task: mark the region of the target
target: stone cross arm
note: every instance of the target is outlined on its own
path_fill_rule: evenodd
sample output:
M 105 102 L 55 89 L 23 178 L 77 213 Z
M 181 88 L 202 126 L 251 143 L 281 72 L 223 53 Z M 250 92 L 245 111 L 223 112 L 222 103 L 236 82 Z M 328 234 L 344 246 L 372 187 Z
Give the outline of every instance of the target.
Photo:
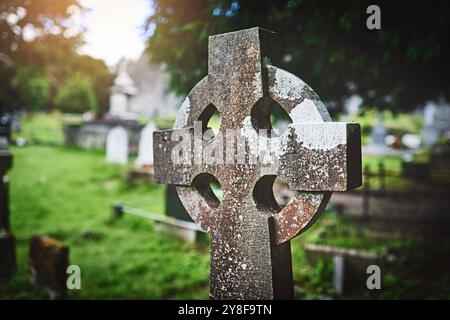
M 243 134 L 233 135 L 233 142 L 245 143 L 249 148 L 255 151 L 253 162 L 258 165 L 259 176 L 268 175 L 276 175 L 287 181 L 291 190 L 304 191 L 345 191 L 358 187 L 361 183 L 361 178 L 359 166 L 361 162 L 360 135 L 360 128 L 358 124 L 348 123 L 323 122 L 321 123 L 303 123 L 291 125 L 284 135 L 279 138 L 267 138 L 263 136 L 258 136 L 255 130 L 250 134 L 244 134 L 249 130 L 240 130 Z M 228 157 L 225 153 L 226 142 L 223 135 L 219 135 L 212 140 L 204 141 L 199 139 L 195 147 L 194 127 L 154 132 L 155 150 L 155 167 L 160 168 L 155 173 L 155 182 L 175 185 L 188 186 L 192 185 L 195 177 L 203 173 L 208 173 L 214 176 L 221 175 L 220 170 L 229 170 L 229 165 L 237 163 L 227 163 Z M 199 159 L 199 153 L 222 149 L 221 155 L 208 162 L 205 156 Z M 189 140 L 180 149 L 181 142 L 175 137 L 182 137 Z M 244 161 L 251 162 L 248 156 Z M 179 151 L 183 151 L 183 155 L 178 155 Z M 230 161 L 240 161 L 234 158 Z

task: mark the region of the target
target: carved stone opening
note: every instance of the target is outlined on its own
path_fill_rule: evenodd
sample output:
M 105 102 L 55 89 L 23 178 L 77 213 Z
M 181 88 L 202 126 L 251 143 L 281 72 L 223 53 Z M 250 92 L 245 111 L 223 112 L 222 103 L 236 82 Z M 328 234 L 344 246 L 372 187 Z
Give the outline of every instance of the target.
M 258 101 L 252 108 L 251 113 L 252 125 L 254 129 L 258 131 L 262 129 L 268 130 L 267 137 L 278 137 L 284 133 L 287 129 L 289 124 L 293 122 L 291 118 L 284 108 L 280 104 L 274 100 L 270 96 L 266 96 L 258 100 Z
M 276 200 L 274 196 L 273 189 L 273 185 L 277 176 L 275 175 L 265 175 L 260 178 L 256 183 L 253 190 L 253 199 L 257 207 L 258 211 L 271 215 L 279 212 L 281 209 Z
M 262 212 L 273 214 L 278 213 L 287 205 L 294 195 L 295 192 L 289 189 L 287 182 L 275 175 L 265 175 L 258 180 L 253 190 L 253 198 L 256 205 L 258 209 Z
M 219 207 L 221 203 L 222 199 L 222 191 L 221 186 L 219 182 L 213 175 L 207 173 L 203 173 L 197 176 L 196 176 L 193 182 L 194 187 L 196 188 L 199 193 L 210 206 L 215 209 Z
M 286 205 L 287 205 L 294 195 L 295 191 L 291 190 L 287 182 L 281 178 L 277 176 L 273 184 L 272 189 L 274 196 L 275 199 L 280 209 L 284 209 Z
M 219 112 L 216 107 L 212 104 L 209 104 L 203 111 L 200 115 L 198 119 L 198 121 L 202 121 L 202 132 L 213 137 L 218 133 L 221 123 L 221 116 Z

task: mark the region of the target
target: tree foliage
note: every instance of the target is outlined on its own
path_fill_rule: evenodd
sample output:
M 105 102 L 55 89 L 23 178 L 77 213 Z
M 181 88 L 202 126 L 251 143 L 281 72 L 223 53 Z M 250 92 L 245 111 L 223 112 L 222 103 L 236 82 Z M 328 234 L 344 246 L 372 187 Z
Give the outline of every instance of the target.
M 55 99 L 55 104 L 62 112 L 76 113 L 80 113 L 88 111 L 96 111 L 97 107 L 97 103 L 95 93 L 91 82 L 89 78 L 81 74 L 76 74 L 72 77 L 71 77 L 60 87 Z
M 112 75 L 103 61 L 79 54 L 78 50 L 83 43 L 84 28 L 77 24 L 75 17 L 84 14 L 84 9 L 77 0 L 2 0 L 0 6 L 0 111 L 7 109 L 12 110 L 48 110 L 55 107 L 56 94 L 67 89 L 62 87 L 67 86 L 68 81 L 75 73 L 82 74 L 88 78 L 98 104 L 98 109 L 100 113 L 108 107 L 109 88 L 113 80 Z M 33 94 L 27 91 L 33 87 Z M 25 77 L 25 72 L 32 76 Z
M 12 80 L 12 86 L 21 93 L 18 99 L 20 99 L 20 104 L 29 110 L 36 111 L 42 110 L 49 103 L 50 93 L 50 83 L 46 74 L 28 67 L 19 67 Z
M 207 72 L 207 40 L 209 35 L 257 26 L 275 31 L 279 34 L 278 54 L 275 64 L 294 73 L 309 83 L 329 105 L 339 111 L 345 98 L 353 94 L 363 97 L 365 106 L 391 109 L 395 111 L 414 109 L 426 100 L 443 96 L 450 97 L 450 54 L 449 42 L 450 36 L 450 1 L 432 1 L 428 4 L 397 1 L 376 1 L 381 10 L 381 30 L 369 30 L 366 26 L 367 15 L 366 10 L 374 1 L 288 0 L 266 0 L 228 1 L 194 0 L 190 1 L 154 0 L 155 13 L 147 20 L 147 31 L 154 34 L 148 39 L 148 50 L 153 60 L 158 63 L 165 63 L 171 76 L 172 87 L 179 93 L 186 94 Z

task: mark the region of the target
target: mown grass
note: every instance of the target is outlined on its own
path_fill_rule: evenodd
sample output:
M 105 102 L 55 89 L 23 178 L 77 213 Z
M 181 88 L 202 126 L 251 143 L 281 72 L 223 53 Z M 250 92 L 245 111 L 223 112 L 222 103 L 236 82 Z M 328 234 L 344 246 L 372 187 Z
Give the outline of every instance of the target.
M 164 187 L 144 185 L 130 188 L 125 182 L 124 176 L 128 168 L 105 163 L 103 152 L 42 146 L 29 146 L 24 148 L 12 147 L 15 168 L 10 172 L 11 188 L 11 228 L 17 239 L 18 271 L 8 284 L 0 286 L 0 299 L 24 299 L 46 298 L 45 292 L 28 282 L 27 256 L 30 237 L 35 234 L 46 234 L 61 241 L 70 247 L 70 263 L 80 266 L 82 274 L 82 289 L 69 291 L 69 298 L 98 299 L 207 299 L 209 290 L 209 250 L 208 241 L 203 241 L 195 245 L 186 245 L 174 236 L 155 232 L 151 221 L 126 214 L 121 220 L 112 222 L 110 206 L 118 201 L 161 214 L 164 212 Z M 296 297 L 303 299 L 314 299 L 333 295 L 332 274 L 332 264 L 328 262 L 311 265 L 306 258 L 302 244 L 309 242 L 381 253 L 394 249 L 399 250 L 408 249 L 409 243 L 399 238 L 389 240 L 373 238 L 366 232 L 366 228 L 349 218 L 338 216 L 327 210 L 313 227 L 300 236 L 292 240 L 292 258 Z M 384 290 L 380 297 L 398 298 L 410 296 L 421 282 L 411 275 L 403 276 L 386 268 L 388 291 Z M 400 289 L 407 284 L 408 290 Z M 443 295 L 437 291 L 438 297 Z
M 102 155 L 96 152 L 37 146 L 22 148 L 13 148 L 14 158 L 14 169 L 10 172 L 11 184 L 11 218 L 12 230 L 17 238 L 19 271 L 9 285 L 0 287 L 0 298 L 35 298 L 42 297 L 34 287 L 28 284 L 27 273 L 27 254 L 30 237 L 34 234 L 47 234 L 70 246 L 70 256 L 71 264 L 79 265 L 82 272 L 82 290 L 69 292 L 71 297 L 85 298 L 208 298 L 208 282 L 209 258 L 206 250 L 184 245 L 177 239 L 168 235 L 153 232 L 151 221 L 127 215 L 121 220 L 113 223 L 111 219 L 110 206 L 115 202 L 139 203 L 148 210 L 162 214 L 164 209 L 164 189 L 158 186 L 143 186 L 131 188 L 124 183 L 125 168 L 105 163 Z
M 147 186 L 129 187 L 124 181 L 127 168 L 105 163 L 102 152 L 56 147 L 30 146 L 22 148 L 13 147 L 14 167 L 10 173 L 11 183 L 11 218 L 12 230 L 17 238 L 18 272 L 9 284 L 0 286 L 0 298 L 45 298 L 45 293 L 28 282 L 27 256 L 30 237 L 35 234 L 46 234 L 57 239 L 70 246 L 70 263 L 79 265 L 82 272 L 82 290 L 70 292 L 70 298 L 134 298 L 139 299 L 208 298 L 209 248 L 205 242 L 195 245 L 186 245 L 173 236 L 154 232 L 152 222 L 141 218 L 125 215 L 120 221 L 112 222 L 110 208 L 112 204 L 120 202 L 137 206 L 160 214 L 164 213 L 164 189 L 160 186 Z M 298 284 L 308 282 L 315 269 L 307 264 L 302 247 L 303 242 L 315 239 L 322 230 L 319 224 L 293 242 L 294 273 Z M 308 288 L 312 293 L 330 290 L 332 282 L 312 281 Z M 300 297 L 305 297 L 300 291 Z

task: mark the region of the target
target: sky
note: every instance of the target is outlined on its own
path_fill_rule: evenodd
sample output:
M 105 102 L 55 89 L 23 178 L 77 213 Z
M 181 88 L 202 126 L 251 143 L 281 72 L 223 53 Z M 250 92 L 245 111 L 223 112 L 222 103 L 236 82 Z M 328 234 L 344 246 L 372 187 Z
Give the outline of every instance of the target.
M 141 27 L 148 16 L 152 13 L 150 0 L 81 0 L 80 2 L 90 10 L 82 17 L 82 24 L 87 28 L 85 37 L 86 43 L 81 49 L 81 53 L 89 55 L 99 59 L 103 59 L 110 67 L 114 66 L 122 57 L 137 59 L 141 54 L 145 47 L 144 40 Z

